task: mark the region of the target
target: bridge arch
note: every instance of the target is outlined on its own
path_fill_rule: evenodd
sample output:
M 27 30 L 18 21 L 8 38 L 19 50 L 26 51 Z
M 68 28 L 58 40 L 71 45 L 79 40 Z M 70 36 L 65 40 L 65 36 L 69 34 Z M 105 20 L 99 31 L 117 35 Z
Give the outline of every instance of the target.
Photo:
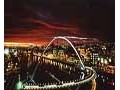
M 78 56 L 81 66 L 81 68 L 83 71 L 85 68 L 84 64 L 83 64 L 80 55 L 78 53 L 74 45 L 72 44 L 72 42 L 69 40 L 70 38 L 72 38 L 72 37 L 66 37 L 66 36 L 57 36 L 57 37 L 55 37 L 48 44 L 46 47 L 41 56 L 44 55 L 45 52 L 46 52 L 46 51 L 50 45 L 52 44 L 54 41 L 58 39 L 62 39 L 68 42 L 71 46 L 73 49 L 75 51 L 76 55 Z M 34 75 L 37 69 L 39 64 L 37 64 L 33 72 L 33 74 L 31 78 L 33 80 Z M 80 39 L 80 38 L 77 37 L 73 37 L 73 38 L 75 38 L 75 39 Z M 81 38 L 81 39 L 85 39 L 85 38 Z M 69 38 L 69 39 L 68 38 Z
M 68 42 L 71 46 L 75 52 L 78 57 L 80 61 L 81 67 L 81 69 L 84 69 L 84 64 L 82 62 L 81 58 L 76 49 L 72 43 L 67 37 L 59 36 L 58 37 L 54 37 L 51 41 L 50 43 L 49 41 L 49 43 L 43 52 L 43 55 L 45 53 L 48 48 L 52 43 L 53 42 L 58 39 L 62 39 Z

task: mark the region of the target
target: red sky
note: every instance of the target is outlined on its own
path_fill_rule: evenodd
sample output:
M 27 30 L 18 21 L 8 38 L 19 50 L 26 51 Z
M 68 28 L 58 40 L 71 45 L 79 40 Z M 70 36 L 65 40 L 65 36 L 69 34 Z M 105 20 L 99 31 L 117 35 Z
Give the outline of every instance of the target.
M 58 36 L 73 36 L 97 38 L 101 40 L 109 41 L 113 41 L 114 42 L 115 31 L 115 27 L 114 23 L 115 19 L 115 13 L 114 0 L 46 0 L 36 0 L 5 0 L 5 4 L 4 13 L 5 17 L 4 18 L 5 24 L 4 34 L 5 42 L 23 42 L 36 43 L 40 43 L 47 42 L 51 40 L 51 37 Z
M 57 36 L 82 36 L 86 34 L 84 33 L 83 33 L 82 29 L 80 33 L 80 28 L 78 28 L 78 27 L 74 25 L 75 26 L 71 25 L 62 26 L 58 25 L 53 25 L 44 21 L 40 20 L 39 20 L 30 19 L 25 21 L 28 23 L 34 23 L 38 25 L 34 28 L 19 28 L 21 27 L 15 28 L 17 27 L 13 28 L 9 28 L 5 29 L 5 42 L 21 42 L 36 43 L 40 43 L 40 44 L 44 42 L 48 42 L 47 43 L 51 40 L 52 40 L 52 37 Z

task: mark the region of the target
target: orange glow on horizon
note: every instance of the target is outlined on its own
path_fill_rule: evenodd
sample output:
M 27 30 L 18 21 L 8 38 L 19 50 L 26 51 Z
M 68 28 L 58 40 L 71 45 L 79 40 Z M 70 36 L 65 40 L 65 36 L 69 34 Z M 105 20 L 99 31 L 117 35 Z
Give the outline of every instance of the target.
M 42 44 L 34 43 L 29 43 L 17 42 L 4 42 L 4 47 L 24 47 L 35 46 L 39 46 L 46 45 L 46 42 L 42 42 Z

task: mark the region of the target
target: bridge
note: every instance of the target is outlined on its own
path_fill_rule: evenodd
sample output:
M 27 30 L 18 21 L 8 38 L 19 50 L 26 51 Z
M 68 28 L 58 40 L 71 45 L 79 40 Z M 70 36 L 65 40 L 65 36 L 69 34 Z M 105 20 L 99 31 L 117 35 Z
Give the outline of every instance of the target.
M 84 65 L 78 52 L 73 44 L 70 40 L 71 39 L 77 39 L 82 42 L 92 41 L 97 42 L 98 40 L 94 38 L 82 38 L 78 37 L 62 36 L 56 36 L 58 37 L 53 37 L 53 38 L 48 44 L 41 55 L 34 53 L 33 54 L 34 57 L 37 57 L 39 63 L 36 64 L 38 65 L 36 65 L 32 75 L 31 78 L 31 79 L 34 83 L 32 84 L 27 83 L 27 82 L 23 85 L 25 90 L 28 89 L 28 90 L 32 89 L 36 89 L 45 90 L 52 89 L 63 88 L 65 87 L 71 89 L 68 87 L 75 86 L 79 86 L 81 84 L 87 83 L 87 82 L 91 81 L 93 82 L 93 86 L 91 90 L 95 90 L 96 86 L 96 84 L 95 80 L 97 75 L 95 71 L 95 70 L 90 67 L 84 66 Z M 57 60 L 51 61 L 52 59 L 45 58 L 44 56 L 47 50 L 52 43 L 56 40 L 58 40 L 59 39 L 67 41 L 70 46 L 71 46 L 78 58 L 80 63 L 79 62 L 79 66 L 78 68 L 82 71 L 89 71 L 89 75 L 85 76 L 84 72 L 82 72 L 80 73 L 81 79 L 79 78 L 75 79 L 75 80 L 61 81 L 51 73 L 49 72 L 48 74 L 54 79 L 58 82 L 59 82 L 59 84 L 55 82 L 56 83 L 48 84 L 50 83 L 46 83 L 43 85 L 39 84 L 41 83 L 37 84 L 36 84 L 34 80 L 34 75 L 35 77 L 36 72 L 41 61 L 42 58 L 44 62 L 53 62 L 50 64 L 54 64 L 57 63 L 56 66 L 63 65 L 63 66 L 66 64 L 61 63 L 63 62 L 58 62 Z M 68 67 L 69 66 L 69 68 L 73 68 L 73 66 L 69 65 L 67 65 L 66 66 L 67 69 Z

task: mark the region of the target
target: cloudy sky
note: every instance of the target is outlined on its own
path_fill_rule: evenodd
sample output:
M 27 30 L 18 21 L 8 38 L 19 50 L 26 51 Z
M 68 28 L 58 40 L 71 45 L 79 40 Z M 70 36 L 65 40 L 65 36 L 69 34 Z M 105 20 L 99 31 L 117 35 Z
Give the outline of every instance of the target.
M 5 42 L 25 42 L 40 43 L 49 41 L 53 36 L 60 36 L 64 35 L 84 37 L 95 37 L 101 40 L 109 41 L 113 41 L 114 43 L 115 29 L 114 25 L 115 23 L 115 16 L 114 14 L 115 10 L 114 4 L 115 0 L 5 0 L 4 3 L 4 15 L 5 27 L 4 32 Z

